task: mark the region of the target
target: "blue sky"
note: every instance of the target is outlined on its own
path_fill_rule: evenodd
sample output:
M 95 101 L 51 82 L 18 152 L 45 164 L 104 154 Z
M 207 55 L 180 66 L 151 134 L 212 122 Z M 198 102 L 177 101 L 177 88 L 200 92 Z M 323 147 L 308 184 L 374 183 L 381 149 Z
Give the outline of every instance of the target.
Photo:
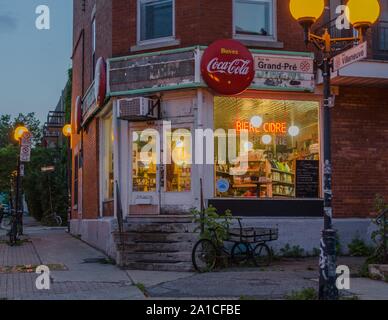
M 72 0 L 0 0 L 0 114 L 9 114 L 16 115 L 20 112 L 36 112 L 40 120 L 44 121 L 48 111 L 55 108 L 62 90 L 67 80 L 67 70 L 71 67 L 72 27 Z M 35 21 L 38 16 L 35 11 L 38 5 L 47 5 L 50 9 L 51 30 L 38 30 L 35 26 Z

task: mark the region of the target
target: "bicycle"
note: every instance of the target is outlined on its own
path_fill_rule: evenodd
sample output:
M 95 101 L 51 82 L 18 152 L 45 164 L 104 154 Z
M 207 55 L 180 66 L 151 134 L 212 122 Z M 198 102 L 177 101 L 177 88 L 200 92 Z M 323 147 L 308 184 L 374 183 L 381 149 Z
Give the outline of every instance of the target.
M 10 229 L 7 234 L 9 237 L 9 242 L 11 246 L 16 245 L 19 239 L 18 238 L 19 235 L 22 235 L 22 229 L 20 221 L 20 213 L 16 213 L 14 211 L 11 215 L 10 222 L 9 221 Z
M 208 230 L 211 235 L 209 240 L 205 238 L 198 241 L 195 245 L 192 252 L 192 260 L 194 267 L 200 273 L 212 271 L 216 266 L 218 261 L 222 255 L 230 257 L 233 263 L 240 264 L 244 262 L 252 260 L 257 267 L 262 267 L 270 265 L 272 258 L 272 251 L 265 242 L 273 241 L 278 239 L 278 229 L 258 228 L 243 228 L 241 221 L 241 218 L 236 218 L 239 223 L 239 232 L 234 234 L 233 230 L 228 230 L 228 234 L 227 239 L 220 241 L 217 235 L 216 229 L 210 228 Z M 231 251 L 225 246 L 225 242 L 233 242 L 234 244 Z
M 59 227 L 62 226 L 63 222 L 62 218 L 54 211 L 53 213 L 51 210 L 47 210 L 44 214 L 43 216 L 46 223 L 47 223 L 50 225 L 54 225 Z M 51 213 L 49 214 L 47 216 L 47 213 Z

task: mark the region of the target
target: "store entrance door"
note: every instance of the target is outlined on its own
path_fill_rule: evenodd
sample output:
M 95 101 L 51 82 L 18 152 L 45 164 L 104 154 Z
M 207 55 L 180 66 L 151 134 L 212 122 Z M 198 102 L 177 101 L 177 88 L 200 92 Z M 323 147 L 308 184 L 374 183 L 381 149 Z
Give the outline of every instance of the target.
M 160 145 L 156 142 L 159 138 L 157 127 L 141 123 L 130 125 L 130 157 L 130 182 L 129 215 L 156 215 L 160 214 Z

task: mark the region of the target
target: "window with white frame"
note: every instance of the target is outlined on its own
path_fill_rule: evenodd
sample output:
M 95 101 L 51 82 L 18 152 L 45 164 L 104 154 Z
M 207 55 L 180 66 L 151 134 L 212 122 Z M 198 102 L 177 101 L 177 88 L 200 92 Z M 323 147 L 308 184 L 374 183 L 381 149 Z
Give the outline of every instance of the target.
M 234 0 L 234 33 L 236 37 L 249 38 L 274 38 L 275 21 L 275 0 Z
M 139 33 L 138 37 L 140 42 L 156 40 L 166 38 L 170 38 L 174 36 L 174 0 L 138 0 L 138 27 Z

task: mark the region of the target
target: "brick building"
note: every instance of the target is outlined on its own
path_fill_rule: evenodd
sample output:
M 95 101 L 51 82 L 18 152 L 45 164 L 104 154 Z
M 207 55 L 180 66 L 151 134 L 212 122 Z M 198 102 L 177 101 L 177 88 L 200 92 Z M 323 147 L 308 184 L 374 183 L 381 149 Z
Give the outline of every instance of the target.
M 314 59 L 320 56 L 305 46 L 303 31 L 291 16 L 287 0 L 250 1 L 246 0 L 159 0 L 75 0 L 74 5 L 73 57 L 73 158 L 72 231 L 125 264 L 132 255 L 117 254 L 112 234 L 116 229 L 116 215 L 122 211 L 128 230 L 134 233 L 146 223 L 185 223 L 191 207 L 200 208 L 202 193 L 206 203 L 223 210 L 231 208 L 234 215 L 247 216 L 251 224 L 278 225 L 281 233 L 280 245 L 290 243 L 304 246 L 308 252 L 319 245 L 319 237 L 322 226 L 322 123 L 321 119 L 322 87 L 319 73 L 314 66 Z M 373 201 L 376 194 L 388 195 L 386 162 L 388 154 L 384 146 L 388 136 L 388 1 L 380 0 L 383 9 L 379 23 L 367 34 L 369 58 L 345 68 L 333 75 L 333 96 L 335 101 L 332 114 L 334 213 L 336 225 L 344 242 L 350 241 L 357 235 L 368 239 Z M 201 66 L 207 48 L 219 39 L 234 39 L 250 50 L 256 68 L 252 85 L 240 96 L 221 94 L 207 85 Z M 245 151 L 248 157 L 248 168 L 245 174 L 238 173 L 239 167 L 232 161 L 221 162 L 218 154 L 206 155 L 216 160 L 214 164 L 191 163 L 192 156 L 186 137 L 197 129 L 249 130 L 249 141 L 244 145 L 240 139 L 235 163 Z M 152 145 L 160 136 L 143 138 L 142 133 L 149 128 L 172 141 L 171 145 L 151 149 L 148 161 L 140 160 L 142 148 L 147 141 Z M 338 1 L 329 1 L 323 18 L 317 24 L 321 31 L 326 26 L 338 35 L 339 31 L 332 28 Z M 149 252 L 139 249 L 147 261 L 154 259 Z M 160 164 L 155 159 L 175 160 L 174 155 L 179 160 Z M 352 34 L 354 30 L 343 30 L 340 34 Z M 166 120 L 172 129 L 165 131 Z M 284 69 L 287 64 L 295 69 Z M 172 259 L 171 264 L 181 263 Z

